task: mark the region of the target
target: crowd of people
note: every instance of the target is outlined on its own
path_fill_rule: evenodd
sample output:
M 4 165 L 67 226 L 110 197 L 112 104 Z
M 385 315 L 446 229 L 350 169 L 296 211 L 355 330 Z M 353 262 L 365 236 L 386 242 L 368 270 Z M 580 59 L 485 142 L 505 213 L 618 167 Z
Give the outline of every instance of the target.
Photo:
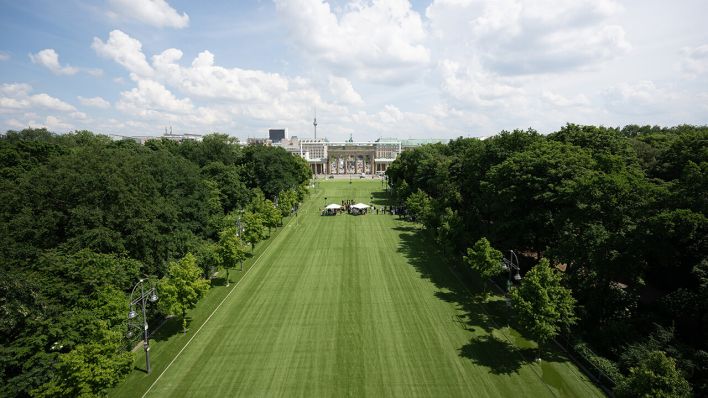
M 353 207 L 356 203 L 353 199 L 349 199 L 347 200 L 341 200 L 341 209 L 319 209 L 320 215 L 336 215 L 345 212 L 349 214 L 365 214 L 369 212 L 372 214 L 376 214 L 405 215 L 406 211 L 403 207 L 395 206 L 378 206 L 373 205 L 369 208 L 364 210 Z

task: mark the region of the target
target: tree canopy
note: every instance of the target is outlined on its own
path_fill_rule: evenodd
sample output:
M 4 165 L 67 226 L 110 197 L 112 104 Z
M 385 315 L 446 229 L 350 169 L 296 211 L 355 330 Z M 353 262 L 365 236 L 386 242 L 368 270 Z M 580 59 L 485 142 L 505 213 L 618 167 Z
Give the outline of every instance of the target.
M 204 281 L 187 295 L 175 281 L 175 263 L 190 271 L 179 277 L 186 281 L 196 275 L 204 277 L 222 261 L 218 254 L 219 232 L 236 224 L 230 215 L 248 207 L 258 192 L 293 192 L 300 200 L 311 173 L 301 160 L 278 148 L 242 149 L 235 139 L 223 134 L 209 134 L 200 141 L 149 140 L 143 146 L 131 140 L 116 141 L 84 130 L 58 136 L 42 128 L 8 132 L 0 137 L 0 314 L 0 397 L 102 395 L 104 390 L 119 381 L 130 370 L 131 354 L 126 351 L 126 318 L 130 291 L 142 274 L 165 279 L 166 296 L 159 292 L 160 302 L 168 303 L 173 293 L 180 298 L 162 312 L 150 310 L 147 317 L 153 320 L 194 305 L 192 297 L 203 291 Z M 251 244 L 263 239 L 265 234 L 257 234 Z
M 531 272 L 545 257 L 563 269 L 565 282 L 577 304 L 578 325 L 573 328 L 573 338 L 587 341 L 593 349 L 613 360 L 618 360 L 623 347 L 644 341 L 655 325 L 677 328 L 675 334 L 663 347 L 686 373 L 700 395 L 708 395 L 708 374 L 692 371 L 707 353 L 708 314 L 704 303 L 708 294 L 705 283 L 708 197 L 708 126 L 683 125 L 671 127 L 629 125 L 621 128 L 568 124 L 545 137 L 532 130 L 503 131 L 486 139 L 458 138 L 445 145 L 425 145 L 403 153 L 390 166 L 386 173 L 395 199 L 425 227 L 450 261 L 458 261 L 472 244 L 485 236 L 494 247 L 519 253 L 523 273 Z

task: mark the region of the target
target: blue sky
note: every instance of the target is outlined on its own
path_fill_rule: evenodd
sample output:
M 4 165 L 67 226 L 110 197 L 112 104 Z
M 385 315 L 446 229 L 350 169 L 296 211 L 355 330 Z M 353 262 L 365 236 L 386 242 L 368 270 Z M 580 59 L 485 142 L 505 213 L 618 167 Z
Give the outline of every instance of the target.
M 292 136 L 312 137 L 312 113 L 317 107 L 319 135 L 338 141 L 353 135 L 355 139 L 487 136 L 504 129 L 532 127 L 547 134 L 568 122 L 617 126 L 631 124 L 708 124 L 708 27 L 703 20 L 708 11 L 705 1 L 615 0 L 360 0 L 352 1 L 292 0 L 232 1 L 122 0 L 0 1 L 0 130 L 44 126 L 59 133 L 80 129 L 124 135 L 159 135 L 170 125 L 175 132 L 200 133 L 219 131 L 243 138 L 265 135 L 269 127 L 288 128 Z

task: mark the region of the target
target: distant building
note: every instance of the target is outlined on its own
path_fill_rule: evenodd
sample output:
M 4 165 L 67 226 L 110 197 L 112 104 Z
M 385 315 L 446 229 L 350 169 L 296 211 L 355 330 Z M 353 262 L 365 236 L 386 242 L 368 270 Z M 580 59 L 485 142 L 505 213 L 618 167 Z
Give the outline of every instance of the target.
M 296 156 L 303 158 L 309 165 L 314 175 L 333 174 L 365 174 L 370 175 L 384 173 L 390 165 L 402 152 L 425 144 L 438 143 L 445 143 L 450 140 L 438 139 L 417 139 L 399 140 L 395 138 L 381 138 L 373 142 L 355 142 L 351 136 L 346 142 L 330 142 L 326 139 L 299 139 L 295 136 L 288 138 L 287 129 L 270 129 L 268 138 L 248 138 L 247 145 L 258 145 L 277 146 Z
M 115 134 L 108 134 L 109 137 L 114 140 L 121 140 L 125 139 L 132 140 L 142 145 L 151 140 L 158 140 L 163 139 L 173 141 L 182 142 L 187 140 L 194 141 L 202 141 L 203 135 L 187 133 L 182 134 L 166 133 L 161 136 L 131 136 Z
M 450 139 L 405 139 L 401 140 L 401 144 L 403 151 L 410 150 L 423 145 L 432 144 L 436 144 L 438 143 L 445 144 L 449 143 Z
M 270 139 L 272 143 L 277 143 L 283 140 L 288 139 L 288 133 L 287 129 L 269 129 L 269 139 Z
M 257 145 L 272 146 L 273 142 L 268 138 L 255 137 L 253 138 L 247 138 L 247 145 Z

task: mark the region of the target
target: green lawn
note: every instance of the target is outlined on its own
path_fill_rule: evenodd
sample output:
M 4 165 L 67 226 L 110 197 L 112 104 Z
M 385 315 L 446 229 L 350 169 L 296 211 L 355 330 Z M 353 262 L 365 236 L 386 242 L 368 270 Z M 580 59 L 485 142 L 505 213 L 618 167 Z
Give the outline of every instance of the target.
M 541 363 L 530 361 L 534 356 L 534 346 L 505 325 L 505 306 L 500 299 L 482 306 L 449 269 L 437 263 L 435 245 L 412 224 L 397 220 L 393 215 L 378 215 L 321 217 L 318 212 L 326 203 L 350 199 L 367 202 L 372 194 L 380 201 L 381 181 L 323 181 L 302 208 L 271 241 L 260 245 L 243 278 L 229 287 L 216 287 L 193 314 L 192 330 L 185 336 L 178 334 L 154 343 L 152 375 L 137 370 L 111 395 L 162 397 L 199 396 L 211 397 L 254 396 L 387 396 L 468 397 L 567 396 L 590 397 L 603 394 L 559 353 L 547 353 Z M 143 366 L 142 351 L 137 366 Z

